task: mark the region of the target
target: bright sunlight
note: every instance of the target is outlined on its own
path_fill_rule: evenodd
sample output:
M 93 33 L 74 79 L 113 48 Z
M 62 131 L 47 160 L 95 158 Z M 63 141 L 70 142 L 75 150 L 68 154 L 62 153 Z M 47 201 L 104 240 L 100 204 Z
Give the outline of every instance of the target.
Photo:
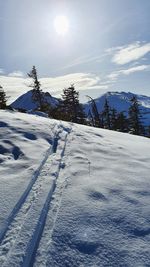
M 63 36 L 66 35 L 69 29 L 69 22 L 67 17 L 62 15 L 61 16 L 57 16 L 54 21 L 54 26 L 55 30 L 57 33 L 58 34 Z

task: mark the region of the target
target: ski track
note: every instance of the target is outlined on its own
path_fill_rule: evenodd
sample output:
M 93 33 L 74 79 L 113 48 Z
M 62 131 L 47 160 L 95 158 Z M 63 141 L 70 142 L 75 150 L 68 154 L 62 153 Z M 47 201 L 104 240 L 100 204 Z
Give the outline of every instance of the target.
M 54 130 L 53 145 L 48 149 L 44 158 L 27 188 L 9 216 L 7 223 L 0 236 L 0 267 L 26 267 L 33 266 L 37 249 L 40 241 L 45 224 L 50 204 L 56 189 L 58 180 L 66 145 L 68 133 L 70 133 L 70 129 L 66 129 L 61 125 L 55 125 L 53 129 Z
M 44 158 L 39 166 L 36 171 L 35 171 L 33 176 L 29 184 L 24 192 L 15 206 L 11 212 L 5 223 L 5 225 L 1 231 L 0 234 L 0 246 L 8 229 L 10 225 L 16 216 L 18 212 L 22 206 L 29 194 L 40 173 L 43 167 L 49 156 L 53 151 L 53 143 L 52 146 L 47 150 Z M 55 125 L 52 129 L 52 132 L 55 127 Z
M 31 266 L 29 267 L 46 267 L 47 265 L 47 260 L 48 262 L 47 256 L 49 251 L 49 247 L 52 241 L 52 236 L 55 225 L 60 208 L 64 190 L 66 187 L 67 186 L 69 177 L 66 176 L 66 177 L 62 179 L 60 178 L 58 181 L 56 189 L 53 195 L 53 199 L 50 204 L 50 207 L 48 211 L 47 218 L 45 225 L 44 230 L 41 236 L 41 240 L 40 240 L 38 249 L 36 251 L 36 255 L 34 255 L 34 260 Z M 59 169 L 61 170 L 59 171 L 63 171 L 63 167 Z M 64 152 L 65 150 L 66 145 L 65 143 Z

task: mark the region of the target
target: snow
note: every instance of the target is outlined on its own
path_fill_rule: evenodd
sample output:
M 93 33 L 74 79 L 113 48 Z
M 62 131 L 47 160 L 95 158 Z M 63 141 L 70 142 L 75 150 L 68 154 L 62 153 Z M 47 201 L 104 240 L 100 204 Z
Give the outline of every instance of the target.
M 131 100 L 133 96 L 136 96 L 138 100 L 140 108 L 141 113 L 143 117 L 143 119 L 142 121 L 146 127 L 147 126 L 150 125 L 150 97 L 141 95 L 137 95 L 130 92 L 108 92 L 96 99 L 95 100 L 96 105 L 99 112 L 102 112 L 106 98 L 107 98 L 108 101 L 111 108 L 115 108 L 118 112 L 125 112 L 126 115 L 128 115 L 128 111 L 131 104 Z M 84 104 L 85 110 L 87 114 L 91 108 L 91 104 L 87 103 L 88 104 Z
M 12 267 L 29 266 L 40 267 L 53 266 L 60 267 L 67 266 L 71 267 L 84 266 L 88 267 L 111 266 L 150 266 L 150 211 L 149 207 L 150 197 L 150 159 L 149 154 L 150 146 L 149 139 L 147 138 L 69 123 L 53 120 L 35 115 L 4 111 L 0 111 L 0 234 L 0 267 Z
M 32 100 L 32 90 L 31 90 L 17 98 L 11 105 L 11 107 L 17 109 L 32 110 L 36 109 L 38 107 L 36 103 Z M 59 102 L 59 100 L 57 98 L 53 97 L 47 92 L 43 92 L 43 95 L 45 102 L 49 104 L 53 107 L 55 107 Z

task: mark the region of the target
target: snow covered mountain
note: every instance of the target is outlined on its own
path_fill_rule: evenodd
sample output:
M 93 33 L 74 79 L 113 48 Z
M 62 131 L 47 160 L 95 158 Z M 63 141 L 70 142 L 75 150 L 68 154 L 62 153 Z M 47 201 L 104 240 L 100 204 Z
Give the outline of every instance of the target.
M 38 116 L 10 111 L 0 111 L 0 267 L 44 267 L 48 266 L 57 267 L 77 267 L 82 266 L 91 267 L 110 266 L 117 267 L 150 266 L 150 211 L 149 207 L 150 199 L 150 159 L 149 155 L 150 143 L 148 138 L 122 133 L 43 118 Z
M 150 125 L 150 97 L 141 95 L 137 95 L 132 93 L 122 92 L 108 92 L 96 99 L 95 98 L 95 102 L 97 106 L 98 111 L 101 112 L 103 109 L 106 97 L 109 102 L 110 107 L 113 108 L 114 108 L 119 112 L 124 111 L 126 115 L 131 104 L 131 102 L 130 101 L 133 96 L 136 95 L 140 105 L 140 109 L 144 119 L 143 121 L 145 125 Z M 88 113 L 91 108 L 91 107 L 90 103 L 86 103 L 84 106 L 86 112 L 88 115 Z
M 11 104 L 11 107 L 17 109 L 30 110 L 34 110 L 38 107 L 37 103 L 34 102 L 32 98 L 32 90 L 29 91 L 18 98 Z M 53 97 L 47 92 L 45 94 L 43 91 L 43 94 L 45 102 L 49 104 L 53 107 L 55 107 L 59 102 L 59 100 L 57 98 Z
M 124 111 L 127 115 L 130 104 L 130 100 L 135 94 L 131 93 L 121 92 L 108 92 L 103 95 L 95 100 L 98 110 L 100 113 L 102 111 L 104 106 L 105 100 L 107 98 L 111 107 L 111 108 L 115 108 L 118 112 Z M 11 104 L 11 107 L 18 109 L 28 110 L 33 110 L 37 108 L 37 104 L 32 100 L 32 90 L 31 90 L 21 96 L 15 101 Z M 146 96 L 138 95 L 136 95 L 140 105 L 141 112 L 143 116 L 144 120 L 143 118 L 144 125 L 150 125 L 150 97 Z M 53 97 L 47 92 L 48 93 L 43 93 L 46 101 L 48 103 L 53 107 L 55 107 L 58 103 L 59 105 L 59 99 Z M 83 105 L 83 106 L 87 115 L 91 107 L 90 102 Z

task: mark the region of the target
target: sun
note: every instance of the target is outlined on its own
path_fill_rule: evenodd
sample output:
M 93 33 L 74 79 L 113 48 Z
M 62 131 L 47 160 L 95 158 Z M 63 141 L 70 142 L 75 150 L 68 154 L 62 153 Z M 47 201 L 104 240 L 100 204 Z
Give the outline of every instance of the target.
M 54 22 L 54 26 L 56 33 L 63 36 L 67 34 L 69 30 L 69 21 L 67 17 L 62 15 L 55 17 Z

